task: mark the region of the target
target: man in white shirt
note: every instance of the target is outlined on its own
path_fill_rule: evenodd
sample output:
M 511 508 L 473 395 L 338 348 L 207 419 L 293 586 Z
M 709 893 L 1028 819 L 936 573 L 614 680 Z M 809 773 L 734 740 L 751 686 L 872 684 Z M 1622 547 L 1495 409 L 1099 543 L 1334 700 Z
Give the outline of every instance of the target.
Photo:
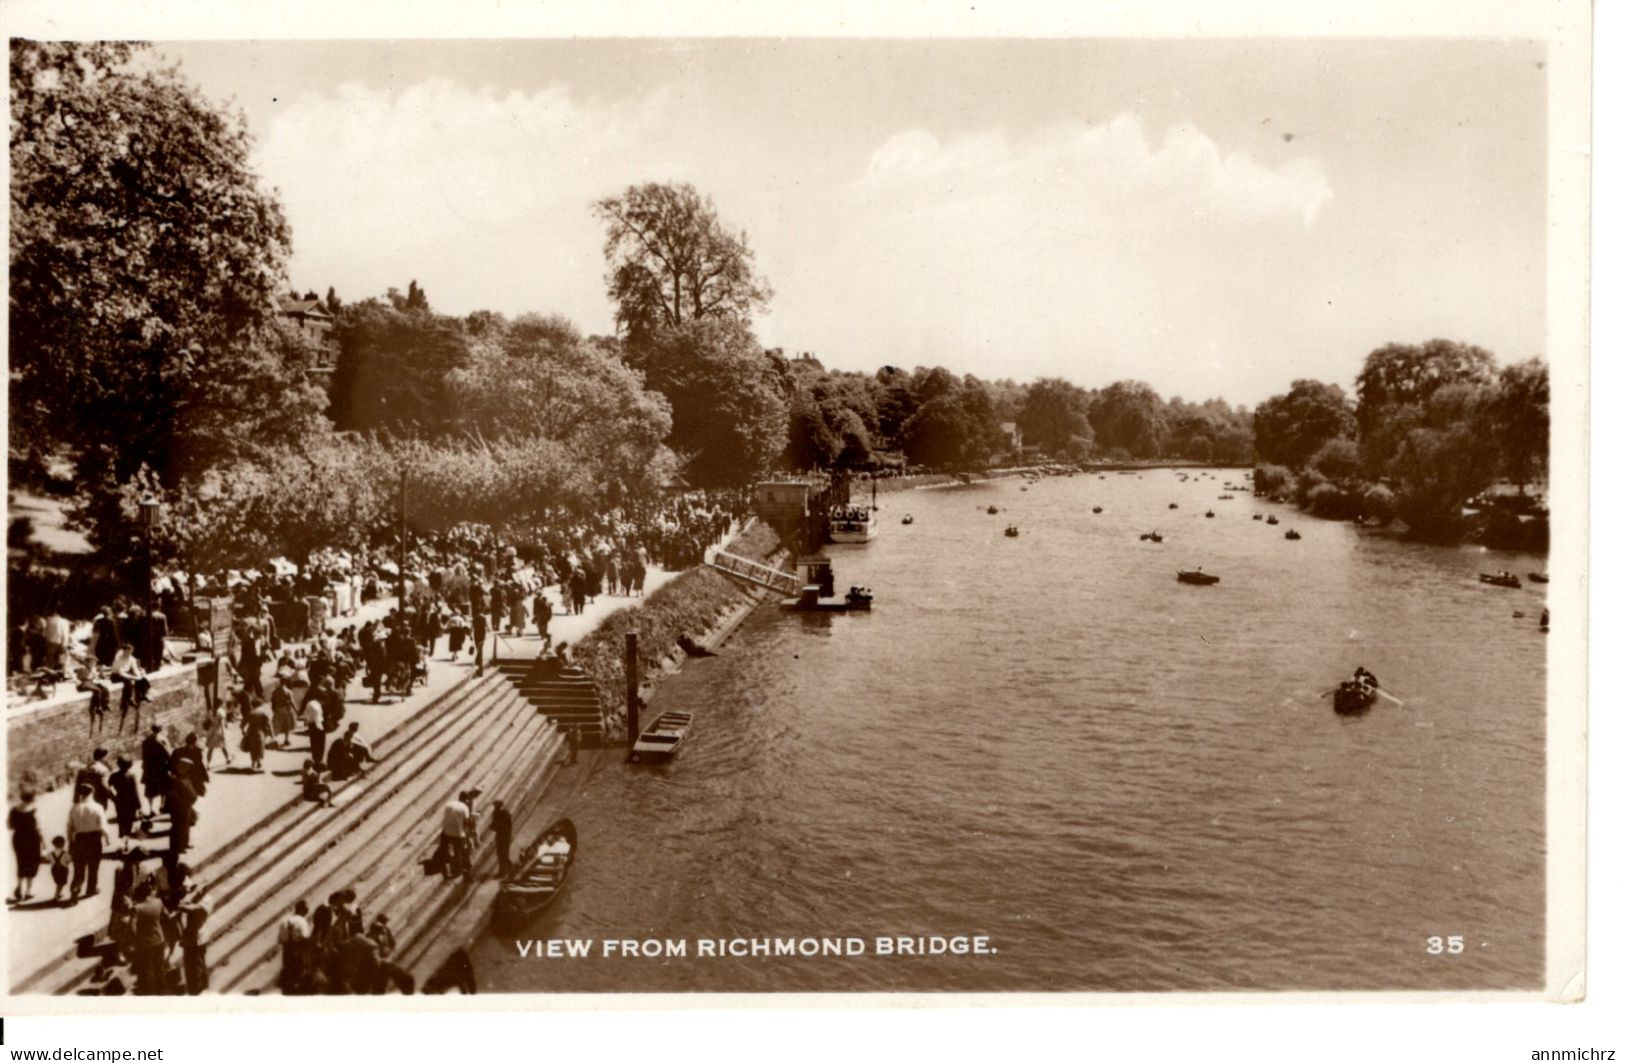
M 324 766 L 326 747 L 326 734 L 322 704 L 313 690 L 305 705 L 303 720 L 307 729 L 307 736 L 310 742 L 311 758 L 315 766 L 319 768 Z
M 442 872 L 447 878 L 466 873 L 470 865 L 469 836 L 472 818 L 466 790 L 443 807 L 440 851 L 437 855 Z
M 98 876 L 104 842 L 107 838 L 107 824 L 105 811 L 95 800 L 90 786 L 80 784 L 75 791 L 75 802 L 69 811 L 67 829 L 70 856 L 73 864 L 70 904 L 76 903 L 88 877 L 87 897 L 98 893 Z
M 281 947 L 282 967 L 279 979 L 279 985 L 284 995 L 295 995 L 305 991 L 310 942 L 313 927 L 307 917 L 308 905 L 303 899 L 295 904 L 292 912 L 282 921 L 278 934 L 278 940 Z

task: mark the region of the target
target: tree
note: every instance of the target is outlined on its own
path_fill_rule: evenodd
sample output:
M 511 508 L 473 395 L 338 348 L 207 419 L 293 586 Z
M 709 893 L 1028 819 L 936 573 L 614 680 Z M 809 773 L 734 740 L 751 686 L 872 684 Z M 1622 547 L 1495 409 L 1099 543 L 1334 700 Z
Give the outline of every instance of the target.
M 1287 394 L 1274 397 L 1260 404 L 1253 417 L 1253 431 L 1258 461 L 1282 464 L 1292 469 L 1302 469 L 1330 440 L 1354 436 L 1355 420 L 1347 397 L 1339 386 L 1308 379 L 1294 380 Z
M 1489 418 L 1495 429 L 1502 452 L 1505 475 L 1518 485 L 1521 494 L 1526 484 L 1544 474 L 1549 462 L 1550 436 L 1550 393 L 1547 365 L 1541 358 L 1534 358 L 1504 367 L 1498 375 L 1495 394 L 1490 404 Z
M 649 183 L 628 187 L 624 193 L 595 202 L 594 211 L 608 226 L 604 250 L 610 296 L 617 306 L 617 326 L 631 338 L 715 317 L 747 323 L 752 312 L 764 308 L 773 293 L 768 283 L 757 274 L 745 233 L 733 233 L 719 220 L 712 201 L 685 183 Z
M 748 484 L 780 455 L 785 446 L 788 416 L 787 405 L 778 371 L 743 324 L 732 318 L 712 317 L 661 330 L 648 341 L 647 386 L 665 396 L 670 403 L 672 423 L 669 445 L 686 459 L 689 480 L 699 486 L 732 486 Z
M 1488 385 L 1494 377 L 1494 356 L 1480 347 L 1436 338 L 1420 346 L 1391 343 L 1370 353 L 1357 380 L 1358 405 L 1355 412 L 1363 461 L 1369 473 L 1378 475 L 1401 447 L 1409 431 L 1422 421 L 1429 399 L 1443 386 L 1460 383 Z
M 12 136 L 10 338 L 12 467 L 27 476 L 59 452 L 73 457 L 87 520 L 111 525 L 94 533 L 105 543 L 128 538 L 116 492 L 145 466 L 166 488 L 318 423 L 321 395 L 305 384 L 296 340 L 276 326 L 275 301 L 282 289 L 290 236 L 280 205 L 260 187 L 250 165 L 250 141 L 242 119 L 221 114 L 170 68 L 139 70 L 130 65 L 134 45 L 11 42 Z
M 1105 388 L 1096 396 L 1089 410 L 1089 418 L 1095 430 L 1096 440 L 1100 446 L 1119 449 L 1134 457 L 1153 458 L 1161 456 L 1166 427 L 1162 415 L 1162 400 L 1149 385 L 1138 381 L 1120 381 Z
M 1026 441 L 1052 454 L 1064 453 L 1080 442 L 1086 445 L 1093 441 L 1094 433 L 1088 414 L 1088 398 L 1081 388 L 1057 377 L 1036 380 L 1027 390 L 1026 398 L 1016 419 Z
M 423 310 L 406 310 L 404 297 L 387 306 L 374 298 L 348 307 L 346 319 L 336 330 L 339 348 L 331 390 L 331 416 L 339 429 L 366 432 L 384 430 L 399 434 L 437 434 L 454 428 L 445 390 L 446 376 L 469 363 L 469 337 L 457 319 L 438 316 Z

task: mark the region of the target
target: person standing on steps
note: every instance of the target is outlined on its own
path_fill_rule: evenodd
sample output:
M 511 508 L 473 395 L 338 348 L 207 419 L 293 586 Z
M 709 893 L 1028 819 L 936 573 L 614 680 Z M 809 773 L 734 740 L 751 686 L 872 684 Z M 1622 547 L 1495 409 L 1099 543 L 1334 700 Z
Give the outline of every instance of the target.
M 324 767 L 326 747 L 326 731 L 324 725 L 324 711 L 322 701 L 317 690 L 312 690 L 307 697 L 303 721 L 306 726 L 306 734 L 309 741 L 312 761 L 317 768 Z
M 500 877 L 505 879 L 512 873 L 511 848 L 513 824 L 512 815 L 501 800 L 495 800 L 493 806 L 491 828 L 494 834 Z
M 576 765 L 581 737 L 579 725 L 571 724 L 566 733 L 568 755 L 567 766 Z

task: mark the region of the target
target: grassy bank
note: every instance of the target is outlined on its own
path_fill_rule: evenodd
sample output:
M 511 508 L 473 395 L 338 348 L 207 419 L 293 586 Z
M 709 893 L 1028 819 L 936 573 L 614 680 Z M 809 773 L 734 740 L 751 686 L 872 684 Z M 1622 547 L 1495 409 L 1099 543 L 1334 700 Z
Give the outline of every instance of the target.
M 738 582 L 706 566 L 690 569 L 647 597 L 639 606 L 615 611 L 603 620 L 596 629 L 573 646 L 572 655 L 594 684 L 611 733 L 624 736 L 626 695 L 625 636 L 630 630 L 638 634 L 639 674 L 646 679 L 660 671 L 673 656 L 682 654 L 677 640 L 684 635 L 697 640 L 747 600 L 748 594 Z M 756 522 L 728 547 L 729 553 L 763 562 L 781 546 L 772 527 Z

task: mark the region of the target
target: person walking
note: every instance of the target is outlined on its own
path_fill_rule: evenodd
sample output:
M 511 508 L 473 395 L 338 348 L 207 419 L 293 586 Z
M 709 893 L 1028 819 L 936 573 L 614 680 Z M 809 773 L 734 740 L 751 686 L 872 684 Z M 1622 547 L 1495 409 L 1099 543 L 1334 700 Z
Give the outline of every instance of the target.
M 281 681 L 271 697 L 271 724 L 266 737 L 273 734 L 281 736 L 276 746 L 284 749 L 291 745 L 291 733 L 298 725 L 296 701 L 287 681 Z
M 108 782 L 111 792 L 115 818 L 121 839 L 127 839 L 135 835 L 135 822 L 141 811 L 141 803 L 136 780 L 131 770 L 132 762 L 126 757 L 120 756 L 116 762 L 116 769 L 110 776 Z
M 571 724 L 566 733 L 568 756 L 567 766 L 572 766 L 577 763 L 581 737 L 579 725 Z
M 207 732 L 204 757 L 206 765 L 212 761 L 213 754 L 217 751 L 221 752 L 225 759 L 226 766 L 230 767 L 231 759 L 226 737 L 227 725 L 227 716 L 223 706 L 218 705 L 208 713 L 204 721 Z
M 475 676 L 483 675 L 484 653 L 484 648 L 486 633 L 486 617 L 484 611 L 475 611 L 472 615 L 472 632 Z
M 10 810 L 8 817 L 17 881 L 11 898 L 14 903 L 22 903 L 32 898 L 33 883 L 40 869 L 42 860 L 43 840 L 38 823 L 35 791 L 26 787 L 21 790 L 19 803 Z
M 246 715 L 243 724 L 242 749 L 249 756 L 251 769 L 255 773 L 263 772 L 263 761 L 272 726 L 272 720 L 270 712 L 262 701 L 257 701 L 252 709 Z
M 516 637 L 522 634 L 526 621 L 524 597 L 519 587 L 515 585 L 510 588 L 508 594 L 508 621 L 511 632 Z
M 171 751 L 163 736 L 162 724 L 153 723 L 142 745 L 142 785 L 150 815 L 159 812 L 159 801 L 167 801 L 171 775 Z
M 95 801 L 90 786 L 80 785 L 75 790 L 75 801 L 69 812 L 66 830 L 73 867 L 69 904 L 76 903 L 83 888 L 87 897 L 97 895 L 99 886 L 99 868 L 104 844 L 107 840 L 107 826 L 106 815 L 101 805 Z
M 535 596 L 533 605 L 534 611 L 533 616 L 545 649 L 551 646 L 551 638 L 549 627 L 552 614 L 551 604 L 544 591 L 538 590 Z
M 507 592 L 503 583 L 499 580 L 492 585 L 489 596 L 491 626 L 492 630 L 500 631 L 506 618 L 507 604 Z

